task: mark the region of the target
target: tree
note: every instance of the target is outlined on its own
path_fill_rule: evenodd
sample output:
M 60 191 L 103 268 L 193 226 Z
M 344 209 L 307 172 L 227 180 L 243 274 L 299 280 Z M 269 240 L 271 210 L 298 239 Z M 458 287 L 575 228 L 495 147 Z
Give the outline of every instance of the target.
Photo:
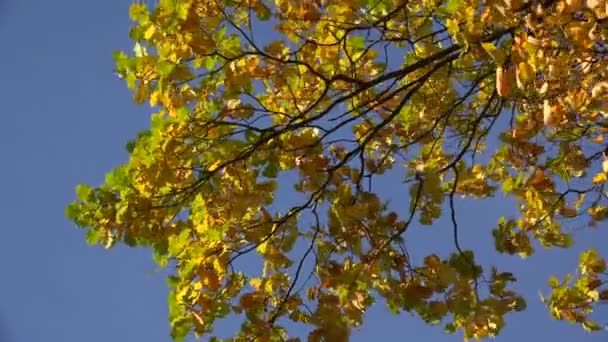
M 567 227 L 581 222 L 592 227 L 608 218 L 606 143 L 603 137 L 608 131 L 608 5 L 604 1 L 356 0 L 162 0 L 152 9 L 141 3 L 131 5 L 133 54 L 115 53 L 116 71 L 133 91 L 135 101 L 155 108 L 150 127 L 127 145 L 130 161 L 109 173 L 103 186 L 77 186 L 78 200 L 67 207 L 67 215 L 79 226 L 88 228 L 87 242 L 109 248 L 117 243 L 151 248 L 158 264 L 175 268 L 170 278 L 170 322 L 175 340 L 192 333 L 211 336 L 215 320 L 238 313 L 245 318 L 236 340 L 274 341 L 297 340 L 286 328 L 295 323 L 310 327 L 309 341 L 347 341 L 352 328 L 364 323 L 364 312 L 377 301 L 384 302 L 392 312 L 413 312 L 429 323 L 444 322 L 447 332 L 463 331 L 466 338 L 482 338 L 498 334 L 508 313 L 525 309 L 524 297 L 508 288 L 516 276 L 475 259 L 474 252 L 460 248 L 455 203 L 461 196 L 482 200 L 502 191 L 515 203 L 520 215 L 502 218 L 491 230 L 497 252 L 528 257 L 540 246 L 570 248 L 574 244 Z M 606 263 L 595 249 L 581 254 L 579 270 L 562 281 L 555 277 L 548 281 L 553 291 L 543 298 L 553 318 L 575 322 L 592 331 L 602 328 L 591 316 L 594 307 L 608 300 Z M 442 215 L 451 220 L 455 252 L 442 258 L 435 252 L 416 264 L 407 252 L 407 232 L 417 225 L 432 225 Z M 409 195 L 409 203 L 397 203 L 394 211 L 372 183 L 389 172 Z M 259 269 L 239 268 L 236 262 L 245 257 L 260 263 Z

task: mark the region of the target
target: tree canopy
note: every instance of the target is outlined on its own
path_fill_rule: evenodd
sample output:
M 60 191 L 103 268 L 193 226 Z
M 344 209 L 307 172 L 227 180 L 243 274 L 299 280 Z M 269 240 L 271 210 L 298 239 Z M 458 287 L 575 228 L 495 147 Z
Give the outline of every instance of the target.
M 78 185 L 78 200 L 67 207 L 67 214 L 77 225 L 87 229 L 87 242 L 109 248 L 119 243 L 150 248 L 158 264 L 171 270 L 169 306 L 172 336 L 179 341 L 192 332 L 213 340 L 214 322 L 234 314 L 244 321 L 233 337 L 238 341 L 348 341 L 352 329 L 364 324 L 366 311 L 373 305 L 385 305 L 392 313 L 413 312 L 428 324 L 441 324 L 449 332 L 463 331 L 465 338 L 495 337 L 505 325 L 505 315 L 526 309 L 524 297 L 512 289 L 518 273 L 485 263 L 459 244 L 455 202 L 466 196 L 479 201 L 498 195 L 507 197 L 503 205 L 515 208 L 517 215 L 498 217 L 495 227 L 474 227 L 482 233 L 493 236 L 495 252 L 528 258 L 540 249 L 574 247 L 570 226 L 583 224 L 587 230 L 605 224 L 608 217 L 606 134 L 608 130 L 608 6 L 603 0 L 447 0 L 162 0 L 152 7 L 140 2 L 131 6 L 133 53 L 115 52 L 116 72 L 134 93 L 134 101 L 152 107 L 151 126 L 126 145 L 131 158 L 108 174 L 102 186 Z M 563 278 L 548 279 L 552 291 L 542 298 L 553 318 L 574 322 L 589 330 L 601 330 L 603 324 L 593 317 L 593 308 L 608 300 L 606 265 L 600 250 L 590 249 L 580 254 L 579 268 Z M 453 253 L 410 256 L 407 245 L 425 243 L 408 239 L 408 232 L 446 217 L 453 237 Z M 404 203 L 391 203 L 373 184 L 385 176 L 408 197 Z M 290 329 L 297 325 L 307 328 L 307 335 L 297 336 Z

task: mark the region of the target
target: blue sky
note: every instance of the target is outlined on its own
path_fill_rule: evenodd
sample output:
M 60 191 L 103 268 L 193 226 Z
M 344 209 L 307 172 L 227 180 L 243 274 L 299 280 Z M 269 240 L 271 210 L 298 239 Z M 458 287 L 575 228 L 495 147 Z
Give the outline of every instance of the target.
M 108 251 L 87 246 L 84 241 L 84 231 L 80 231 L 64 217 L 64 206 L 74 199 L 74 186 L 79 183 L 99 184 L 103 180 L 105 173 L 126 160 L 125 143 L 138 130 L 148 126 L 148 109 L 134 105 L 124 83 L 113 74 L 112 50 L 132 48 L 127 34 L 130 23 L 128 17 L 129 1 L 75 1 L 0 0 L 0 55 L 2 115 L 0 126 L 0 206 L 2 210 L 0 264 L 4 272 L 0 287 L 0 342 L 109 342 L 168 342 L 165 278 L 155 273 L 149 251 L 120 247 Z M 528 311 L 509 316 L 507 326 L 498 341 L 535 341 L 540 338 L 555 341 L 607 341 L 608 333 L 587 334 L 582 329 L 552 320 L 536 295 L 551 274 L 562 274 L 574 270 L 579 248 L 591 246 L 602 247 L 608 239 L 606 231 L 577 231 L 574 236 L 580 247 L 569 251 L 542 251 L 528 260 L 495 255 L 489 231 L 500 215 L 507 215 L 515 210 L 500 199 L 485 202 L 460 201 L 458 206 L 463 248 L 475 248 L 477 257 L 487 263 L 495 263 L 505 270 L 515 271 L 519 281 L 517 288 L 528 296 Z M 407 314 L 396 318 L 378 305 L 368 314 L 367 323 L 351 340 L 361 342 L 379 338 L 385 341 L 419 340 L 432 342 L 461 340 L 459 336 L 444 334 L 440 327 L 429 327 Z M 432 229 L 419 228 L 410 239 L 415 241 L 411 251 L 422 256 L 424 252 L 451 246 L 450 226 L 443 219 Z M 396 200 L 400 197 L 389 179 L 379 185 L 382 192 Z M 602 319 L 608 322 L 608 313 L 604 310 Z M 231 325 L 222 325 L 224 334 Z

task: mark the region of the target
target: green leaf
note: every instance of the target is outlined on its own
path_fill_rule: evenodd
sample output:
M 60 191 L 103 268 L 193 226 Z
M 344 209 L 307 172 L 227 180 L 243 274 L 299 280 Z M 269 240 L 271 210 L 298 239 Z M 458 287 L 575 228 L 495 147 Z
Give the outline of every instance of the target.
M 192 328 L 192 320 L 186 317 L 183 317 L 176 321 L 172 323 L 171 336 L 175 342 L 179 342 L 184 341 L 187 336 Z
M 65 215 L 70 219 L 74 221 L 78 218 L 81 212 L 81 204 L 76 202 L 73 202 L 68 205 L 65 210 Z
M 548 282 L 548 286 L 554 289 L 559 287 L 560 286 L 560 282 L 558 278 L 554 276 L 551 276 Z
M 86 236 L 86 242 L 90 245 L 96 245 L 100 243 L 104 240 L 104 233 L 101 231 L 97 229 L 91 229 L 87 231 Z
M 166 283 L 169 288 L 174 289 L 179 285 L 180 281 L 179 277 L 172 275 L 168 277 L 167 278 Z M 170 294 L 169 299 L 170 304 L 174 298 L 171 295 L 173 294 Z
M 111 172 L 106 175 L 106 184 L 112 187 L 121 187 L 125 186 L 129 184 L 129 175 L 128 170 L 126 165 L 123 165 L 116 168 Z
M 177 235 L 169 237 L 168 244 L 168 250 L 169 254 L 173 256 L 177 256 L 181 254 L 184 249 L 189 241 L 191 230 L 189 229 L 184 229 Z
M 90 222 L 84 215 L 85 212 L 82 204 L 77 202 L 73 202 L 66 207 L 65 212 L 66 217 L 72 221 L 80 228 L 84 228 L 90 226 Z
M 127 73 L 126 77 L 126 81 L 127 85 L 130 90 L 134 90 L 137 79 L 134 73 Z
M 224 40 L 227 32 L 227 27 L 226 25 L 222 25 L 222 26 L 216 33 L 214 37 L 215 42 L 216 41 L 219 41 Z
M 279 168 L 280 167 L 276 164 L 278 163 L 269 163 L 262 173 L 263 176 L 269 178 L 276 178 Z
M 87 203 L 93 200 L 94 195 L 94 191 L 93 188 L 87 185 L 83 184 L 79 184 L 76 188 L 76 194 L 78 198 L 79 199 L 84 202 Z
M 153 250 L 154 250 L 153 257 L 154 261 L 156 262 L 159 267 L 164 268 L 167 266 L 170 260 L 170 257 L 167 253 L 167 248 L 165 244 L 164 249 L 158 247 L 159 243 L 155 244 L 154 243 Z
M 588 320 L 584 322 L 583 321 L 582 325 L 585 330 L 590 331 L 597 331 L 601 329 L 599 324 L 597 322 L 589 321 Z
M 134 236 L 132 232 L 128 231 L 124 234 L 123 241 L 127 246 L 131 247 L 135 247 L 137 245 L 137 241 L 135 236 Z
M 149 18 L 149 14 L 148 9 L 146 4 L 142 3 L 133 3 L 130 7 L 129 12 L 130 18 L 134 21 L 138 21 L 141 25 L 145 25 L 148 22 Z
M 447 323 L 444 328 L 446 332 L 451 333 L 455 333 L 458 329 L 458 328 L 455 324 L 451 323 Z
M 207 211 L 204 200 L 201 194 L 197 194 L 192 202 L 190 212 L 190 218 L 194 226 L 195 225 L 199 225 L 205 218 L 207 214 Z
M 356 50 L 364 50 L 365 48 L 365 38 L 360 36 L 357 36 L 350 38 L 350 45 Z
M 157 63 L 157 69 L 161 77 L 167 77 L 175 70 L 176 66 L 176 65 L 167 61 L 161 60 L 160 59 Z
M 217 57 L 208 57 L 204 59 L 204 65 L 205 69 L 209 70 L 213 70 L 217 62 Z
M 255 7 L 255 11 L 257 18 L 261 21 L 265 21 L 269 20 L 272 16 L 272 12 L 265 6 L 257 6 Z
M 221 225 L 223 226 L 215 227 L 210 227 L 210 229 L 206 230 L 206 238 L 211 241 L 219 241 L 224 239 L 228 226 L 226 225 Z
M 185 106 L 180 108 L 176 111 L 176 116 L 179 121 L 182 122 L 186 120 L 190 117 L 191 109 Z
M 128 153 L 133 153 L 137 145 L 137 140 L 129 140 L 125 146 L 125 150 L 126 149 Z
M 442 8 L 449 14 L 453 14 L 457 12 L 464 4 L 464 1 L 462 0 L 448 0 L 447 4 Z
M 124 73 L 129 67 L 130 63 L 130 59 L 124 52 L 120 51 L 115 51 L 112 53 L 112 57 L 115 62 L 116 68 L 117 68 L 117 72 L 120 74 Z

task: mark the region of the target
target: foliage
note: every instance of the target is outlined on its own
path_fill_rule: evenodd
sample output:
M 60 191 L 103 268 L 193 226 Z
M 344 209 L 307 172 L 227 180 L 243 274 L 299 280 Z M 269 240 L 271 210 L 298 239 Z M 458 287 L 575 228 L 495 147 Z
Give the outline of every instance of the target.
M 384 302 L 392 312 L 414 312 L 431 325 L 443 322 L 448 332 L 463 331 L 466 339 L 496 336 L 505 325 L 505 314 L 526 308 L 523 297 L 509 288 L 515 275 L 483 264 L 459 245 L 455 201 L 463 196 L 480 200 L 502 193 L 515 203 L 519 215 L 501 218 L 492 232 L 497 252 L 528 257 L 539 247 L 573 247 L 568 227 L 583 220 L 592 228 L 608 219 L 604 135 L 608 130 L 607 71 L 608 5 L 604 1 L 350 0 L 163 0 L 152 9 L 138 2 L 131 6 L 133 53 L 116 52 L 116 70 L 134 93 L 134 101 L 155 107 L 150 128 L 128 144 L 130 160 L 107 175 L 105 184 L 98 187 L 77 186 L 78 200 L 67 207 L 67 215 L 79 226 L 88 228 L 87 242 L 111 247 L 118 243 L 150 247 L 160 266 L 171 265 L 170 322 L 174 339 L 181 340 L 190 332 L 211 337 L 215 321 L 233 314 L 244 318 L 236 340 L 299 341 L 289 330 L 298 324 L 309 328 L 308 341 L 347 341 L 352 329 L 362 324 L 368 307 Z M 594 305 L 608 300 L 604 259 L 593 249 L 582 253 L 578 275 L 550 279 L 552 293 L 543 298 L 555 318 L 575 322 L 592 331 L 602 327 L 590 317 Z M 407 252 L 408 231 L 422 225 L 433 225 L 441 216 L 450 219 L 455 247 L 451 256 L 427 255 L 418 265 Z M 402 202 L 394 212 L 372 181 L 389 173 L 409 194 L 409 205 Z

